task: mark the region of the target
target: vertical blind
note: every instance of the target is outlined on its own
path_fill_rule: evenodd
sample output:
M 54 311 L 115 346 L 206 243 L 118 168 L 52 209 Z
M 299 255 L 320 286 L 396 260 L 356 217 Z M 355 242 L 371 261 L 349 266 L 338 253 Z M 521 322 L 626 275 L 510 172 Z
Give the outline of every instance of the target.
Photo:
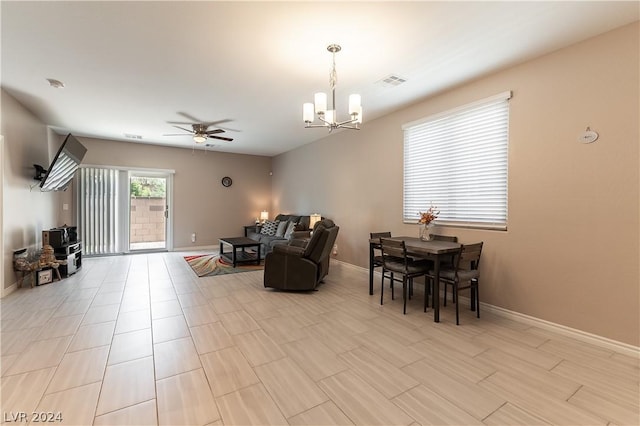
M 88 168 L 80 168 L 79 189 L 79 203 L 80 229 L 83 240 L 85 255 L 97 255 L 114 254 L 120 252 L 118 209 L 119 209 L 118 194 L 119 171 L 114 169 L 98 168 Z
M 507 192 L 509 101 L 512 92 L 505 92 L 498 95 L 404 125 L 404 191 L 403 222 L 408 223 L 417 223 L 418 213 L 425 211 L 433 205 L 440 213 L 435 223 L 439 225 L 452 225 L 500 229 L 507 229 Z

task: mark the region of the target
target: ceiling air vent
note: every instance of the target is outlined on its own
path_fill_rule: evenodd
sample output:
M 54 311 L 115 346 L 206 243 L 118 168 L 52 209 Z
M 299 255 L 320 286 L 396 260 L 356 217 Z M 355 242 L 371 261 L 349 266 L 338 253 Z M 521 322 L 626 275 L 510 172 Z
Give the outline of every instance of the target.
M 140 140 L 142 139 L 142 136 L 140 135 L 125 133 L 124 135 L 126 138 Z
M 407 81 L 406 79 L 396 75 L 390 75 L 378 81 L 378 83 L 384 86 L 390 87 L 399 85 L 406 82 Z

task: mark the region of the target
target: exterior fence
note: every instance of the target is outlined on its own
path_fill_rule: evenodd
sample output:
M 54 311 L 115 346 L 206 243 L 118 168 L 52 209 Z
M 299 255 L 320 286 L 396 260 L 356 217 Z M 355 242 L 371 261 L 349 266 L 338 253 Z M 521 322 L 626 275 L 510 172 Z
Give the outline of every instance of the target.
M 164 214 L 166 203 L 166 198 L 152 197 L 139 197 L 141 198 L 132 197 L 130 201 L 130 243 L 152 242 L 165 241 L 166 237 L 165 232 L 165 218 Z

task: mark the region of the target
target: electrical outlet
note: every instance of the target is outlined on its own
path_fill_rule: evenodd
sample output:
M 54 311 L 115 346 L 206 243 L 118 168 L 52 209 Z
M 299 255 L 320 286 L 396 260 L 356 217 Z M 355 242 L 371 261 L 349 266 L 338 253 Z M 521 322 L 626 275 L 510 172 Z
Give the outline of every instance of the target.
M 196 242 L 196 233 L 192 233 L 191 236 L 191 242 L 194 243 Z
M 338 253 L 338 245 L 336 244 L 334 244 L 332 253 L 333 255 L 337 255 Z

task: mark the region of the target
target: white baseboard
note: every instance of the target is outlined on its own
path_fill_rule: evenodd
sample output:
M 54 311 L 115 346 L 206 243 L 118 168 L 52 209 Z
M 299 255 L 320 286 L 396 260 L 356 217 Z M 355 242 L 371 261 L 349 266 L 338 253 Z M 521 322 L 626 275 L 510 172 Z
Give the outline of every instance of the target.
M 6 288 L 3 288 L 1 293 L 0 294 L 0 298 L 3 298 L 7 296 L 17 290 L 18 286 L 18 282 L 15 282 L 10 286 Z
M 506 318 L 547 330 L 588 343 L 617 352 L 625 354 L 636 358 L 640 357 L 640 347 L 638 347 L 584 331 L 548 321 L 542 319 L 481 302 L 481 309 Z M 468 298 L 460 297 L 462 303 L 468 302 Z
M 343 267 L 347 267 L 360 271 L 366 271 L 368 274 L 369 270 L 365 268 L 352 264 L 339 260 L 333 257 L 331 257 L 329 262 L 335 263 L 333 262 L 338 263 L 342 265 Z M 376 271 L 375 274 L 379 274 L 377 275 L 380 276 L 380 273 Z
M 550 331 L 607 349 L 637 358 L 640 358 L 640 347 L 635 346 L 566 326 L 517 312 L 493 305 L 481 302 L 481 311 L 489 312 L 502 317 Z M 365 268 L 334 259 L 332 261 L 337 262 L 344 266 L 358 269 L 367 273 L 369 272 L 368 268 Z M 465 297 L 461 296 L 460 303 L 468 303 L 469 299 Z M 376 271 L 374 273 L 378 280 L 380 280 L 380 272 Z

